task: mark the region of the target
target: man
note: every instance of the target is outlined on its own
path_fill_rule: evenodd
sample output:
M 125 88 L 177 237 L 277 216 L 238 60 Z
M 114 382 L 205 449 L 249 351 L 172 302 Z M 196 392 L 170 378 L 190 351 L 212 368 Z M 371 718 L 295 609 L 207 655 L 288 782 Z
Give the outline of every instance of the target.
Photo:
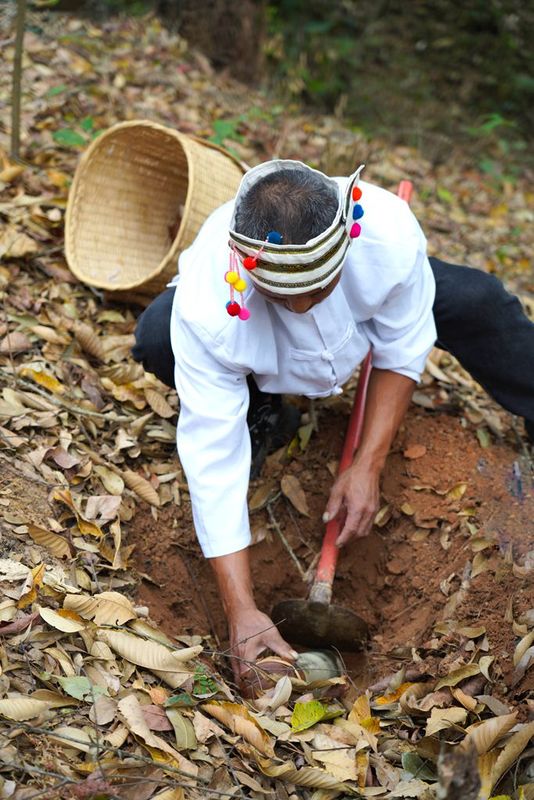
M 289 439 L 298 422 L 280 399 L 281 393 L 321 397 L 343 392 L 342 387 L 371 348 L 373 361 L 362 441 L 352 466 L 333 483 L 324 519 L 345 515 L 338 545 L 368 534 L 378 506 L 380 476 L 386 457 L 433 344 L 450 351 L 505 408 L 526 418 L 527 430 L 534 435 L 534 327 L 523 313 L 518 300 L 507 293 L 497 279 L 485 273 L 427 258 L 425 237 L 407 205 L 395 195 L 358 179 L 361 168 L 348 179 L 332 179 L 296 161 L 271 161 L 254 168 L 244 176 L 235 202 L 225 204 L 208 218 L 192 246 L 179 257 L 179 279 L 144 312 L 137 327 L 134 355 L 147 369 L 178 389 L 181 407 L 177 433 L 178 451 L 189 482 L 196 531 L 202 548 L 214 570 L 227 617 L 236 678 L 267 648 L 288 659 L 296 655 L 254 601 L 248 554 L 250 538 L 246 498 L 251 462 L 256 473 L 268 448 Z

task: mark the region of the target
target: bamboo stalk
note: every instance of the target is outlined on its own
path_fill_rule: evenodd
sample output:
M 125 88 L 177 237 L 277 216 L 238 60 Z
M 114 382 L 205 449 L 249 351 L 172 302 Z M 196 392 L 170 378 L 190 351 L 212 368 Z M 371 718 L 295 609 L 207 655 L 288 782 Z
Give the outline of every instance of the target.
M 27 0 L 17 0 L 17 6 L 15 38 L 15 50 L 13 68 L 12 84 L 11 107 L 11 151 L 10 155 L 12 159 L 18 160 L 20 156 L 20 128 L 21 106 L 22 61 L 23 55 L 23 44 L 25 29 L 25 24 L 27 5 Z

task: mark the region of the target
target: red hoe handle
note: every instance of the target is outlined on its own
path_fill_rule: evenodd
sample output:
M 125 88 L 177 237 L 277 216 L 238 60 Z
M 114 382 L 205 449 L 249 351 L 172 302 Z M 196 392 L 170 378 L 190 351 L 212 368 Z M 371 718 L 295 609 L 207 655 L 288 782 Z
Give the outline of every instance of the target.
M 309 597 L 310 601 L 322 605 L 326 605 L 330 603 L 339 550 L 335 543 L 339 535 L 341 527 L 339 519 L 335 518 L 327 523 L 316 573 Z M 362 364 L 357 389 L 344 443 L 338 470 L 339 475 L 351 465 L 355 452 L 360 444 L 363 427 L 367 389 L 372 366 L 371 361 L 371 353 L 369 352 Z M 408 203 L 412 197 L 413 185 L 409 180 L 402 180 L 399 185 L 397 195 Z

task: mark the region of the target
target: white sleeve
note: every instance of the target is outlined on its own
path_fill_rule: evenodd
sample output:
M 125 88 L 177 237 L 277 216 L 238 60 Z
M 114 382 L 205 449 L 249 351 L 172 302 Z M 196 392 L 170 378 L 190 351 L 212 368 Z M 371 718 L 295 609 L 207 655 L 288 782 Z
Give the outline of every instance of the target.
M 406 280 L 394 287 L 379 310 L 364 325 L 372 350 L 372 362 L 375 367 L 400 373 L 418 382 L 424 369 L 426 359 L 436 340 L 436 329 L 432 310 L 435 293 L 435 283 L 432 271 L 425 252 L 418 250 L 417 257 L 413 268 Z
M 229 554 L 247 547 L 250 542 L 247 496 L 251 458 L 250 438 L 246 422 L 249 398 L 245 374 L 231 370 L 220 363 L 211 355 L 205 345 L 186 324 L 178 324 L 174 348 L 176 388 L 180 399 L 180 411 L 177 432 L 178 453 L 187 477 L 191 497 L 195 529 L 204 555 L 209 558 Z

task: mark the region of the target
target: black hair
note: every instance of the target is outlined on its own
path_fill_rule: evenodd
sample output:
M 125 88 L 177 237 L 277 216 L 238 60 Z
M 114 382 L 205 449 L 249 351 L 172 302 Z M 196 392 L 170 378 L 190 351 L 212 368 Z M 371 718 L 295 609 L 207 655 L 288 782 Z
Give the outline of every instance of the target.
M 269 174 L 257 181 L 239 201 L 236 209 L 235 220 L 235 232 L 263 242 L 269 232 L 274 230 L 282 235 L 284 244 L 302 244 L 320 234 L 330 226 L 338 209 L 338 195 L 335 188 L 320 175 L 303 168 L 284 168 Z

